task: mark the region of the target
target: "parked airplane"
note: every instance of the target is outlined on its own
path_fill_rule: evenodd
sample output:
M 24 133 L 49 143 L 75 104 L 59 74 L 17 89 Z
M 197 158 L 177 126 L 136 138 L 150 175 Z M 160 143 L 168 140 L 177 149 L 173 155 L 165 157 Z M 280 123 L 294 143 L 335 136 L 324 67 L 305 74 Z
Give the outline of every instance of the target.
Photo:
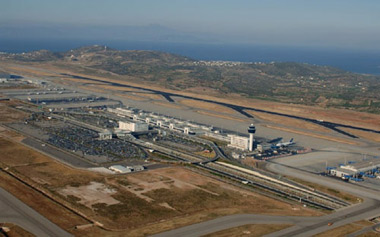
M 275 144 L 272 145 L 272 148 L 280 148 L 287 147 L 296 143 L 292 141 L 295 139 L 291 138 L 289 142 L 282 142 Z

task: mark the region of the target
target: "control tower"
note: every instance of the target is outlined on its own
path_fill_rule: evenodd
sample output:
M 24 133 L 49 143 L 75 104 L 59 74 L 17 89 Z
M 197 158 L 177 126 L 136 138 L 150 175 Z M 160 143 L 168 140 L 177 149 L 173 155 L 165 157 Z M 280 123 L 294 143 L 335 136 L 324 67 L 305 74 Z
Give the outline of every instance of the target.
M 248 127 L 249 139 L 249 151 L 253 151 L 254 138 L 253 137 L 256 131 L 256 129 L 254 125 L 252 124 Z

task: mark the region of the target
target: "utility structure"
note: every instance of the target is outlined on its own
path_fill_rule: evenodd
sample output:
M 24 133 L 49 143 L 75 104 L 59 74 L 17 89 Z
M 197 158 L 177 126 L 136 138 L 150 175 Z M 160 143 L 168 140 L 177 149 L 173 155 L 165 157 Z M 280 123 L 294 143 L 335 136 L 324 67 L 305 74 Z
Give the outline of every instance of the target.
M 249 151 L 253 151 L 254 139 L 254 135 L 256 131 L 256 129 L 254 125 L 252 124 L 248 127 L 249 139 Z

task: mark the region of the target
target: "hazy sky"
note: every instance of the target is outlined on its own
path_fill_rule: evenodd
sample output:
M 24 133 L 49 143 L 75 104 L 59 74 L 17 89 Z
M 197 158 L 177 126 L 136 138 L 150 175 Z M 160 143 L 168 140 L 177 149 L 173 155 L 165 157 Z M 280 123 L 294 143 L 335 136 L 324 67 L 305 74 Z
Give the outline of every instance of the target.
M 157 24 L 171 28 L 175 30 L 194 35 L 201 34 L 206 34 L 225 39 L 229 42 L 237 42 L 311 46 L 336 46 L 357 48 L 380 49 L 380 0 L 276 0 L 135 0 L 13 0 L 0 0 L 0 25 L 13 24 L 22 24 L 26 22 L 32 22 L 45 24 L 60 23 L 79 25 L 135 25 L 140 26 L 152 24 Z

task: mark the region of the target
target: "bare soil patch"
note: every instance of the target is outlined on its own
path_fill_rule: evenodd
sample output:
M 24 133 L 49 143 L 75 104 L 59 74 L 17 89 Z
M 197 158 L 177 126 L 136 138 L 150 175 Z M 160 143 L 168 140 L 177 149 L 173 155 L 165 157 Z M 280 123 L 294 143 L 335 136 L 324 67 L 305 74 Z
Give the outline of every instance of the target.
M 64 65 L 54 65 L 47 63 L 28 63 L 28 70 L 34 69 L 38 74 L 46 70 L 55 71 L 59 76 L 59 73 L 68 73 L 80 76 L 89 77 L 127 85 L 137 86 L 185 95 L 206 99 L 246 106 L 251 106 L 255 108 L 278 112 L 288 114 L 301 116 L 316 119 L 320 119 L 328 121 L 363 127 L 380 130 L 380 115 L 358 112 L 350 110 L 340 109 L 323 108 L 319 107 L 293 104 L 287 104 L 276 102 L 245 98 L 240 95 L 232 94 L 225 95 L 220 93 L 221 92 L 215 93 L 200 94 L 200 90 L 189 90 L 192 92 L 178 91 L 171 90 L 160 86 L 144 83 L 136 83 L 137 79 L 129 76 L 123 76 L 110 73 L 106 73 L 108 77 L 104 77 L 105 72 L 89 68 L 83 69 L 70 66 L 70 64 Z M 15 74 L 21 71 L 25 71 L 25 66 L 12 64 L 1 65 L 6 69 L 12 68 Z M 82 72 L 86 70 L 86 74 Z
M 110 196 L 118 191 L 104 185 L 103 183 L 94 182 L 90 182 L 90 184 L 84 186 L 76 187 L 66 187 L 58 191 L 61 194 L 67 197 L 70 196 L 74 196 L 80 199 L 78 202 L 90 208 L 95 204 L 100 203 L 104 203 L 110 205 L 121 203 L 117 200 Z
M 28 114 L 19 110 L 11 108 L 10 105 L 15 105 L 18 103 L 15 101 L 1 101 L 0 104 L 0 123 L 3 122 L 10 122 L 19 121 L 27 117 L 28 115 Z
M 0 223 L 0 227 L 4 228 L 9 229 L 9 232 L 6 232 L 7 236 L 12 237 L 32 237 L 36 236 L 27 231 L 21 227 L 17 225 L 10 223 Z
M 373 224 L 369 224 L 368 221 L 359 221 L 354 223 L 353 223 L 334 228 L 333 225 L 331 226 L 333 229 L 323 232 L 314 236 L 318 237 L 322 237 L 339 236 L 345 236 L 349 234 L 353 233 Z
M 368 140 L 376 142 L 380 142 L 380 134 L 376 133 L 369 132 L 353 129 L 345 128 L 341 128 L 342 130 L 357 136 Z

